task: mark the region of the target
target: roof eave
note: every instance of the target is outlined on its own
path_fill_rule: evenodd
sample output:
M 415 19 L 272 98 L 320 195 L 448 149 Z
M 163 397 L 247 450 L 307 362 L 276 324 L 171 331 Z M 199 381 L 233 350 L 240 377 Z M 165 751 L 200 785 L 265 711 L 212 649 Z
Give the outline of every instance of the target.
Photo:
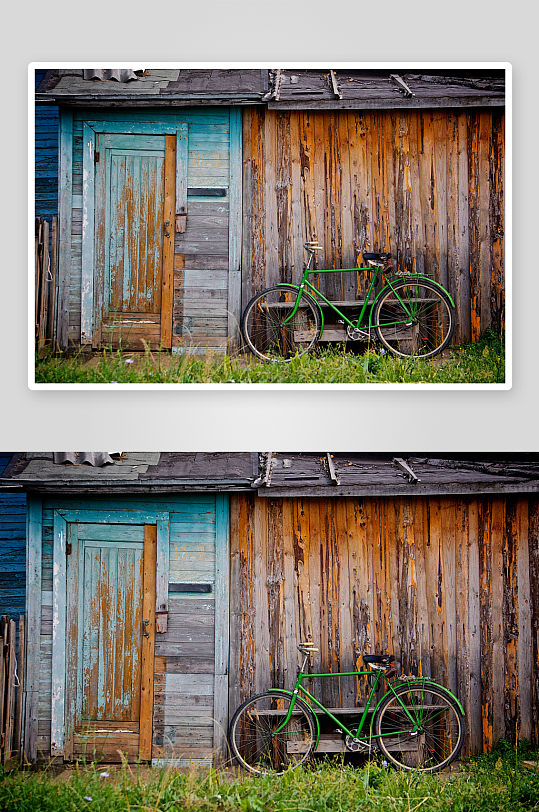
M 406 496 L 467 495 L 517 493 L 539 493 L 539 480 L 520 482 L 469 483 L 429 484 L 406 484 L 360 486 L 346 485 L 318 486 L 298 488 L 268 487 L 262 486 L 257 489 L 258 496 L 271 498 L 294 497 L 351 497 Z
M 110 480 L 103 479 L 95 480 L 50 480 L 28 479 L 4 480 L 0 478 L 0 492 L 22 491 L 30 493 L 58 493 L 75 495 L 95 491 L 117 493 L 129 493 L 133 492 L 146 493 L 168 493 L 216 491 L 226 492 L 251 491 L 251 479 L 246 478 L 222 480 Z
M 41 94 L 36 94 L 35 99 L 36 105 L 47 105 L 77 107 L 128 106 L 135 107 L 153 107 L 218 105 L 222 106 L 262 104 L 262 94 L 212 94 L 211 96 L 199 94 L 185 95 L 168 94 L 144 95 L 109 95 Z
M 443 99 L 411 99 L 379 100 L 375 99 L 363 100 L 334 100 L 330 99 L 320 100 L 284 101 L 268 101 L 267 106 L 269 110 L 299 110 L 310 109 L 359 110 L 382 109 L 422 109 L 455 108 L 505 107 L 505 99 L 484 97 L 474 98 L 457 98 Z

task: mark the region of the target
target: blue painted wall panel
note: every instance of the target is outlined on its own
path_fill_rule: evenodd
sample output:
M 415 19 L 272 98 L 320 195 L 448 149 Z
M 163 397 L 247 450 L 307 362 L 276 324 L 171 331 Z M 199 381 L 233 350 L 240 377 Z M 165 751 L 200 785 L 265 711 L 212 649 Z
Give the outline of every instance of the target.
M 16 619 L 25 611 L 25 586 L 26 582 L 25 569 L 26 547 L 26 496 L 22 494 L 9 494 L 0 492 L 0 614 L 6 614 Z M 0 477 L 13 455 L 0 452 Z
M 52 217 L 58 215 L 58 147 L 59 113 L 58 107 L 50 106 L 36 106 L 35 113 L 35 217 L 42 217 L 51 223 Z M 47 71 L 41 70 L 35 70 L 35 84 L 36 88 Z

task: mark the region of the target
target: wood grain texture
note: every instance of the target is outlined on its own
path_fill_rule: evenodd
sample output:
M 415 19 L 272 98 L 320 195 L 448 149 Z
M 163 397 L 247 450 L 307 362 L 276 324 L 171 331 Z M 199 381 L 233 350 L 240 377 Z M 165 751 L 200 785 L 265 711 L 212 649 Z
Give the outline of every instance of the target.
M 248 696 L 271 687 L 292 686 L 299 659 L 292 646 L 310 637 L 320 652 L 312 659 L 315 671 L 351 670 L 364 653 L 392 652 L 402 673 L 430 676 L 455 692 L 464 706 L 468 731 L 464 752 L 479 752 L 503 737 L 513 742 L 524 736 L 537 742 L 537 692 L 538 600 L 535 593 L 539 579 L 539 505 L 535 496 L 480 497 L 258 498 L 253 495 L 235 495 L 231 528 L 232 571 L 231 636 L 236 650 L 230 660 L 230 713 Z M 343 678 L 314 681 L 314 694 L 330 707 L 349 707 L 364 701 L 366 685 Z
M 244 211 L 249 212 L 249 224 L 243 235 L 242 305 L 246 305 L 254 293 L 277 282 L 299 281 L 304 260 L 303 242 L 317 239 L 324 248 L 317 255 L 314 268 L 353 268 L 360 263 L 363 250 L 390 251 L 401 269 L 423 273 L 442 283 L 454 297 L 457 310 L 456 341 L 474 339 L 489 327 L 500 333 L 504 321 L 503 204 L 504 116 L 498 109 L 479 112 L 436 110 L 350 112 L 349 111 L 251 111 L 245 115 L 243 134 L 244 164 Z M 333 299 L 352 301 L 363 298 L 366 276 L 350 273 L 313 276 L 314 284 Z
M 142 612 L 145 629 L 142 639 L 140 693 L 140 735 L 138 756 L 143 760 L 150 760 L 152 747 L 152 730 L 154 679 L 155 624 L 156 586 L 157 536 L 157 527 L 153 525 L 146 525 L 144 529 L 144 579 Z

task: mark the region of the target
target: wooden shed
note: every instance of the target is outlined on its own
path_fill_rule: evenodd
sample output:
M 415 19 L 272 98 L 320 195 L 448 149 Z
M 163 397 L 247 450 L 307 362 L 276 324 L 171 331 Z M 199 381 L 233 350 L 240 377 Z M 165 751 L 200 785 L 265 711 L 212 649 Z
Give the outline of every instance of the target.
M 218 69 L 80 70 L 49 70 L 36 91 L 37 104 L 60 106 L 60 258 L 56 336 L 59 347 L 158 346 L 178 352 L 233 349 L 238 346 L 241 310 L 256 291 L 279 281 L 299 282 L 304 262 L 303 242 L 316 239 L 323 247 L 317 258 L 319 268 L 357 268 L 364 250 L 390 251 L 399 267 L 427 274 L 448 288 L 458 308 L 455 341 L 474 339 L 487 329 L 504 330 L 504 70 L 408 70 L 401 74 L 387 70 L 252 70 Z M 315 277 L 322 291 L 346 307 L 356 307 L 366 291 L 363 275 L 353 272 Z
M 207 764 L 226 755 L 225 734 L 230 716 L 245 697 L 268 687 L 292 687 L 298 667 L 297 643 L 310 636 L 320 650 L 314 665 L 323 670 L 353 670 L 362 653 L 393 652 L 401 672 L 431 676 L 453 690 L 465 708 L 468 729 L 464 752 L 488 750 L 499 738 L 539 741 L 539 463 L 537 455 L 436 457 L 382 454 L 124 454 L 22 454 L 0 482 L 1 488 L 24 488 L 28 499 L 26 723 L 26 758 L 69 760 L 96 752 L 105 760 L 117 760 L 119 750 L 157 765 Z M 330 679 L 313 688 L 328 706 L 347 710 L 360 704 L 365 686 L 352 679 Z

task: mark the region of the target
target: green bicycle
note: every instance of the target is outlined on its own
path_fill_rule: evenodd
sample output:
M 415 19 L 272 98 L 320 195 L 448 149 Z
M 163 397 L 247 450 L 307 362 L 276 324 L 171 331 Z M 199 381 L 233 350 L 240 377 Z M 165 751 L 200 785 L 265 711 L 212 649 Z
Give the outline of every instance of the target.
M 424 275 L 395 273 L 390 263 L 391 253 L 362 253 L 367 266 L 348 269 L 312 270 L 313 256 L 322 247 L 310 241 L 303 245 L 310 255 L 300 285 L 279 284 L 257 294 L 248 304 L 242 316 L 241 329 L 246 346 L 260 359 L 290 361 L 293 357 L 311 351 L 324 334 L 324 317 L 322 307 L 329 307 L 338 317 L 337 340 L 378 340 L 388 352 L 400 357 L 428 359 L 440 353 L 450 342 L 455 326 L 455 306 L 450 294 L 438 283 Z M 343 307 L 353 305 L 361 309 L 359 314 L 348 317 L 306 278 L 313 273 L 341 273 L 345 272 L 363 272 L 372 274 L 364 301 L 338 303 Z M 377 295 L 372 295 L 381 274 L 384 285 Z
M 317 649 L 308 643 L 297 647 L 304 657 L 293 692 L 274 688 L 250 698 L 237 709 L 230 724 L 229 741 L 232 752 L 239 764 L 253 773 L 282 773 L 309 760 L 318 749 L 320 740 L 320 716 L 326 715 L 340 729 L 344 751 L 368 753 L 377 747 L 387 760 L 403 770 L 417 770 L 431 773 L 447 767 L 458 755 L 464 743 L 465 733 L 464 711 L 458 699 L 448 690 L 429 679 L 397 676 L 392 664 L 394 657 L 389 655 L 363 655 L 363 660 L 370 670 L 353 672 L 311 674 L 306 672 L 306 664 Z M 306 679 L 366 675 L 372 682 L 365 707 L 350 709 L 328 709 L 301 684 Z M 375 694 L 384 680 L 387 692 L 375 703 Z M 349 715 L 354 721 L 346 725 L 337 716 Z

